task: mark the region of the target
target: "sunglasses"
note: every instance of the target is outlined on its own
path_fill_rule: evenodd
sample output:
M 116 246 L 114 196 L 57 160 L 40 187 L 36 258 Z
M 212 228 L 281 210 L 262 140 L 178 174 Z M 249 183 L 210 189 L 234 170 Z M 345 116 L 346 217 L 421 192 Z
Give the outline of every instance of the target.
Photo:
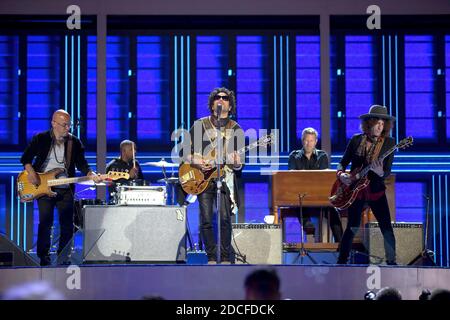
M 219 95 L 215 95 L 214 97 L 214 101 L 216 101 L 222 99 L 224 101 L 229 101 L 229 99 L 230 99 L 228 95 L 223 96 Z

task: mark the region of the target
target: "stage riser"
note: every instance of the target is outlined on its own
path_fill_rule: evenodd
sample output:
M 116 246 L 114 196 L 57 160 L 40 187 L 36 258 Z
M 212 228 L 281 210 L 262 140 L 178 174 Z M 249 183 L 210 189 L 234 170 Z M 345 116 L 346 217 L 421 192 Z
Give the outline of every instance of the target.
M 158 295 L 168 299 L 193 300 L 216 299 L 226 299 L 235 300 L 244 298 L 243 284 L 246 276 L 255 269 L 266 266 L 248 265 L 210 265 L 198 266 L 178 265 L 82 266 L 78 269 L 56 268 L 12 268 L 0 269 L 0 292 L 13 285 L 22 284 L 27 281 L 47 281 L 68 299 L 140 299 L 144 296 Z M 374 271 L 365 267 L 326 266 L 300 266 L 273 266 L 280 278 L 283 298 L 298 299 L 325 299 L 329 300 L 342 299 L 361 300 L 368 289 L 367 285 Z M 393 286 L 399 289 L 405 299 L 417 299 L 422 289 L 450 288 L 450 269 L 403 267 L 380 267 L 377 271 L 380 276 L 380 287 Z M 74 271 L 80 274 L 80 289 L 68 289 L 67 283 L 73 284 Z

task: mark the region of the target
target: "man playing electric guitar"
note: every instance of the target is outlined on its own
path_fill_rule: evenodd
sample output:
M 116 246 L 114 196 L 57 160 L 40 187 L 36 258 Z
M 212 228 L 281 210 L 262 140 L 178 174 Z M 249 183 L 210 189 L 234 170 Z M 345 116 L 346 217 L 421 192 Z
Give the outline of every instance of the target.
M 390 212 L 385 192 L 384 179 L 389 176 L 391 172 L 391 168 L 394 158 L 394 153 L 392 153 L 382 161 L 378 161 L 378 157 L 395 145 L 394 139 L 389 136 L 392 125 L 392 121 L 396 119 L 388 114 L 386 107 L 378 105 L 374 105 L 370 108 L 369 113 L 360 116 L 361 124 L 362 134 L 355 134 L 351 139 L 347 146 L 346 150 L 337 168 L 338 179 L 345 185 L 350 185 L 354 182 L 351 175 L 345 172 L 346 168 L 351 161 L 351 171 L 353 171 L 371 164 L 371 170 L 368 174 L 369 184 L 366 188 L 360 191 L 354 201 L 348 208 L 348 223 L 342 239 L 340 245 L 338 264 L 346 264 L 348 259 L 356 229 L 360 226 L 362 213 L 365 203 L 368 204 L 379 223 L 380 229 L 383 235 L 387 264 L 396 265 L 395 239 L 391 221 Z
M 220 168 L 224 174 L 222 187 L 220 215 L 221 219 L 221 262 L 230 263 L 231 243 L 231 216 L 237 211 L 239 203 L 236 174 L 242 170 L 243 162 L 237 150 L 245 145 L 244 133 L 238 123 L 228 117 L 236 112 L 236 103 L 234 93 L 226 88 L 216 88 L 210 94 L 208 100 L 209 116 L 196 120 L 190 130 L 191 144 L 191 153 L 185 157 L 190 165 L 199 169 L 206 175 L 215 169 L 216 165 L 214 159 L 218 141 L 222 141 L 221 147 L 223 155 L 221 162 L 225 160 L 224 166 Z M 217 246 L 213 226 L 214 205 L 216 197 L 216 186 L 215 179 L 211 179 L 204 190 L 198 196 L 200 211 L 200 227 L 202 240 L 205 245 L 209 264 L 216 263 Z M 218 120 L 221 122 L 221 140 L 217 136 Z
M 90 176 L 96 182 L 101 182 L 102 179 L 90 168 L 84 154 L 84 146 L 78 138 L 70 134 L 70 128 L 72 127 L 70 114 L 63 110 L 58 110 L 53 114 L 50 130 L 36 134 L 26 148 L 21 158 L 21 162 L 28 174 L 27 178 L 30 183 L 37 186 L 41 183 L 39 176 L 36 172 L 47 172 L 53 169 L 62 169 L 66 172 L 68 177 L 75 177 L 75 166 L 86 175 Z M 41 197 L 37 200 L 39 209 L 39 222 L 37 244 L 37 254 L 40 259 L 41 266 L 45 266 L 51 263 L 49 254 L 50 246 L 50 234 L 54 216 L 54 212 L 55 205 L 58 209 L 60 228 L 60 237 L 58 249 L 58 256 L 73 237 L 73 211 L 74 205 L 73 186 L 65 185 L 52 188 L 57 194 L 53 197 L 45 196 Z

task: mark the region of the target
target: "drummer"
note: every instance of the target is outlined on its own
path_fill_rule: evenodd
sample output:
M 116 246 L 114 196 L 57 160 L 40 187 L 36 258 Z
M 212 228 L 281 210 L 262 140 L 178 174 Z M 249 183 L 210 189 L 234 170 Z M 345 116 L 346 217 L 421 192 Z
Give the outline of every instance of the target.
M 120 157 L 114 159 L 107 164 L 106 171 L 107 173 L 111 171 L 128 171 L 130 178 L 128 179 L 122 179 L 118 180 L 114 183 L 110 189 L 110 193 L 115 191 L 116 184 L 130 184 L 130 182 L 136 182 L 138 181 L 143 182 L 144 178 L 141 167 L 136 159 L 136 145 L 133 141 L 129 140 L 123 140 L 120 144 Z

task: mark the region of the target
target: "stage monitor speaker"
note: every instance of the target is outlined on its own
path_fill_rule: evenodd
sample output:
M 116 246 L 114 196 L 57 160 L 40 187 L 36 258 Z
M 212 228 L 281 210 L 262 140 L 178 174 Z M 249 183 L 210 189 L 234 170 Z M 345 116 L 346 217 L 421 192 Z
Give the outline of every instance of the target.
M 182 263 L 186 261 L 186 208 L 175 206 L 92 206 L 84 206 L 83 212 L 84 218 L 84 230 L 83 255 L 85 263 L 104 262 L 169 263 Z
M 261 264 L 282 264 L 282 235 L 280 225 L 264 224 L 254 224 L 238 223 L 233 225 L 233 232 L 232 245 L 236 255 L 235 262 L 238 263 Z
M 423 250 L 423 223 L 394 223 L 392 224 L 396 241 L 396 254 L 397 264 L 406 265 L 410 264 Z M 368 247 L 369 259 L 370 263 L 375 264 L 379 264 L 381 259 L 385 260 L 385 253 L 383 236 L 382 235 L 377 222 L 371 222 L 366 224 L 367 232 L 365 236 L 365 243 Z
M 39 263 L 36 261 L 14 243 L 4 236 L 0 234 L 0 267 L 15 266 L 39 266 Z

